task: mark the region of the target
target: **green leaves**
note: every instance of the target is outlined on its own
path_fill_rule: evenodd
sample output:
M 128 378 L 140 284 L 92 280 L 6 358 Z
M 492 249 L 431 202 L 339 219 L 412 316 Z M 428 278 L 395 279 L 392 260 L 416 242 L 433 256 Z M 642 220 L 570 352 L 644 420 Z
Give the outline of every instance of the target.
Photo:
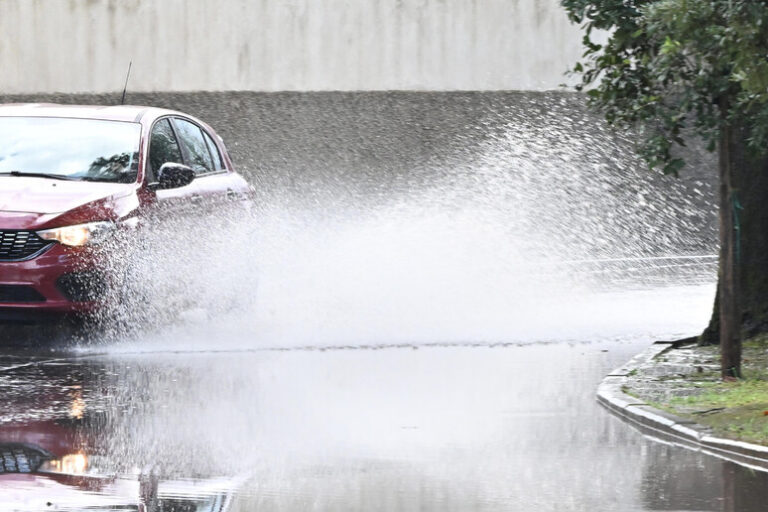
M 660 52 L 663 55 L 667 55 L 672 54 L 678 52 L 682 49 L 682 44 L 678 41 L 673 40 L 667 35 L 665 40 L 661 47 Z
M 571 20 L 584 26 L 584 58 L 572 71 L 580 75 L 579 91 L 586 88 L 589 104 L 603 111 L 608 122 L 616 125 L 641 127 L 645 136 L 641 153 L 651 166 L 661 168 L 665 173 L 676 174 L 685 164 L 673 156 L 672 145 L 683 144 L 682 132 L 690 132 L 701 136 L 713 150 L 723 124 L 735 122 L 748 128 L 750 135 L 748 142 L 755 152 L 764 153 L 768 150 L 768 2 L 729 0 L 560 0 Z M 590 37 L 596 29 L 608 32 L 605 44 L 595 44 Z M 718 104 L 728 104 L 728 110 L 721 113 Z

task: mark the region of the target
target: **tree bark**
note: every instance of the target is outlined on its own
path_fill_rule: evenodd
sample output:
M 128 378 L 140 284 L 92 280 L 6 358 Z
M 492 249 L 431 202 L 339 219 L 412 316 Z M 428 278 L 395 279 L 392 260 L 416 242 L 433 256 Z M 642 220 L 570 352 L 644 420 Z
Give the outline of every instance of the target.
M 754 158 L 745 151 L 746 134 L 737 135 L 732 142 L 733 153 L 732 158 L 735 183 L 742 209 L 738 211 L 740 234 L 740 251 L 739 274 L 741 309 L 741 325 L 742 335 L 748 338 L 768 331 L 768 157 Z
M 734 166 L 737 152 L 733 152 L 734 130 L 731 126 L 725 126 L 722 130 L 719 149 L 720 211 L 719 215 L 720 227 L 719 284 L 718 282 L 719 335 L 721 350 L 722 378 L 737 378 L 741 376 L 741 335 L 742 311 L 741 307 L 739 269 L 741 255 L 739 213 L 740 204 L 734 181 Z
M 768 156 L 757 158 L 747 150 L 748 130 L 737 124 L 729 124 L 724 121 L 719 143 L 720 213 L 720 251 L 718 288 L 710 324 L 700 337 L 701 344 L 721 343 L 722 367 L 723 377 L 740 377 L 741 339 L 768 332 Z M 728 112 L 727 100 L 720 100 L 720 112 Z

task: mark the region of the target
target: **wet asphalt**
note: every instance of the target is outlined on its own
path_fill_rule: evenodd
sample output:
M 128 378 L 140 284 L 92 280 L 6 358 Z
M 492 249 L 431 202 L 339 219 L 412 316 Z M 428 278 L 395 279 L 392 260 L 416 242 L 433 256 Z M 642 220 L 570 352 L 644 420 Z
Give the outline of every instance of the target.
M 299 510 L 742 510 L 764 510 L 767 475 L 645 437 L 595 403 L 594 390 L 601 377 L 647 345 L 647 339 L 581 343 L 565 343 L 495 346 L 431 346 L 278 350 L 120 353 L 116 348 L 62 350 L 53 346 L 7 350 L 0 362 L 0 441 L 44 444 L 87 457 L 90 472 L 108 477 L 110 483 L 55 479 L 51 475 L 25 480 L 11 474 L 0 475 L 0 496 L 14 496 L 2 510 L 79 510 L 75 504 L 143 506 L 158 510 L 217 510 Z

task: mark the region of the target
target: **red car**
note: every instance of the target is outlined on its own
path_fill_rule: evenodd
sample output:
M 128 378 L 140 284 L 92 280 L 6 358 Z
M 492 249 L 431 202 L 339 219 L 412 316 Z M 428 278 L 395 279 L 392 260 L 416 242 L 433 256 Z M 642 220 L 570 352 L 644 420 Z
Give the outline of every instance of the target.
M 149 212 L 165 206 L 175 210 L 200 208 L 201 202 L 248 200 L 253 189 L 236 173 L 222 141 L 208 125 L 186 114 L 163 109 L 134 106 L 73 106 L 42 104 L 0 105 L 0 321 L 36 321 L 42 317 L 89 313 L 99 308 L 110 278 L 100 267 L 96 255 L 98 246 L 125 227 L 134 225 Z

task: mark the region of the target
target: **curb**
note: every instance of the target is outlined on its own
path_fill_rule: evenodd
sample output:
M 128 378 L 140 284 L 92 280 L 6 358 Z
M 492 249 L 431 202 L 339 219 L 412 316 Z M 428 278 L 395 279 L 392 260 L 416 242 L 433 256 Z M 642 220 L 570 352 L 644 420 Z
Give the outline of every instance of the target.
M 655 342 L 652 346 L 634 357 L 629 361 L 606 376 L 597 389 L 597 399 L 599 403 L 637 428 L 644 434 L 659 441 L 674 444 L 759 470 L 768 472 L 768 447 L 724 438 L 716 437 L 710 428 L 699 424 L 692 420 L 680 417 L 655 408 L 639 399 L 626 394 L 622 389 L 630 381 L 632 372 L 641 365 L 678 346 L 676 342 Z

